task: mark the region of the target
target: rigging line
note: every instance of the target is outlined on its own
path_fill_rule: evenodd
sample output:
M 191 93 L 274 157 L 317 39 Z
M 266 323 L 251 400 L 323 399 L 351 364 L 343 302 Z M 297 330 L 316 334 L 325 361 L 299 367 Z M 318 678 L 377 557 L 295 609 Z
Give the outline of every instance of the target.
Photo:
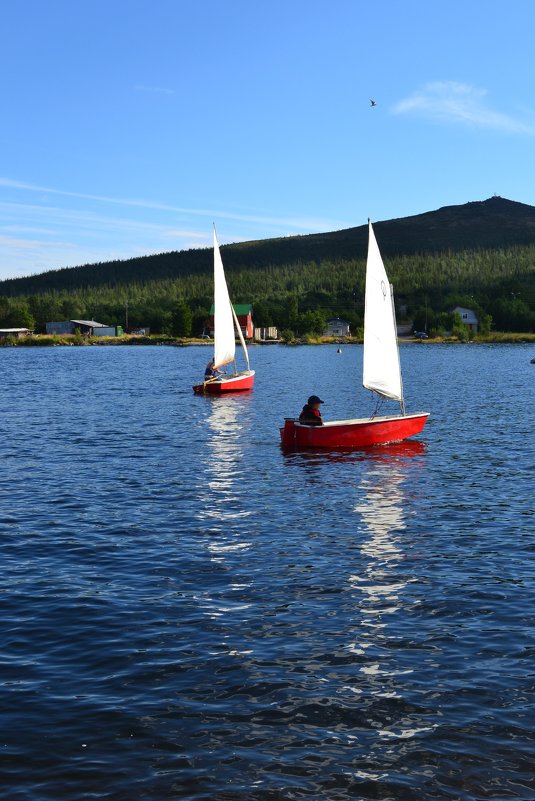
M 369 419 L 372 420 L 376 417 L 381 410 L 382 406 L 384 402 L 384 397 L 378 394 L 376 394 L 375 404 L 376 404 L 374 409 Z M 372 392 L 373 394 L 373 389 Z

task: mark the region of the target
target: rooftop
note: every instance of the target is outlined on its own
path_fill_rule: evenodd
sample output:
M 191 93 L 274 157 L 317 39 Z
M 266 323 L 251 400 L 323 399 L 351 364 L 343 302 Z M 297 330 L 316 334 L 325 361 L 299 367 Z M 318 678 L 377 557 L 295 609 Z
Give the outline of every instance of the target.
M 252 304 L 233 304 L 234 310 L 237 316 L 245 316 L 252 312 Z M 214 315 L 214 306 L 212 305 L 210 309 L 210 315 Z
M 100 327 L 109 327 L 104 324 L 89 320 L 70 320 L 71 323 L 76 324 L 93 327 L 93 328 Z

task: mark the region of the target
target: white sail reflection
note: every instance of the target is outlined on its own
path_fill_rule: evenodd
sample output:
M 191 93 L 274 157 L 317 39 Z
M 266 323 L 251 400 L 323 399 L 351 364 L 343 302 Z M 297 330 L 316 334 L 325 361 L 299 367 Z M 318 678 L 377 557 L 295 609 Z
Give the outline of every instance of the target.
M 203 472 L 206 482 L 203 497 L 204 507 L 200 513 L 202 517 L 226 521 L 249 516 L 252 512 L 243 508 L 243 495 L 241 491 L 240 482 L 244 458 L 243 443 L 247 433 L 243 412 L 243 402 L 246 398 L 228 398 L 210 398 L 211 408 L 207 423 L 210 430 Z
M 399 608 L 399 595 L 408 582 L 405 580 L 392 582 L 392 569 L 404 556 L 400 546 L 400 534 L 406 528 L 404 491 L 403 486 L 407 477 L 403 462 L 397 458 L 390 459 L 384 457 L 375 459 L 363 477 L 360 488 L 364 493 L 353 509 L 360 517 L 364 530 L 369 536 L 360 543 L 360 550 L 369 560 L 364 575 L 350 576 L 350 582 L 369 597 L 370 607 L 364 610 L 367 614 L 380 616 L 395 611 Z M 372 602 L 377 602 L 380 606 L 374 607 Z
M 360 544 L 361 551 L 369 560 L 363 575 L 351 576 L 349 582 L 367 598 L 360 611 L 374 619 L 377 625 L 383 626 L 382 616 L 395 612 L 399 607 L 399 594 L 405 586 L 406 582 L 391 582 L 391 569 L 403 556 L 398 544 L 399 534 L 405 527 L 402 485 L 405 477 L 394 460 L 375 462 L 373 468 L 366 472 L 361 482 L 362 498 L 353 509 L 359 516 L 369 537 Z
M 251 417 L 249 407 L 252 398 L 245 395 L 236 395 L 231 397 L 205 396 L 206 412 L 195 502 L 195 516 L 198 522 L 198 544 L 208 577 L 194 597 L 199 615 L 210 622 L 212 637 L 208 651 L 209 656 L 233 658 L 242 665 L 253 653 L 248 638 L 243 634 L 244 624 L 253 613 L 249 590 L 252 583 L 249 552 L 253 544 L 250 518 L 255 510 L 243 478 L 249 451 Z
M 208 432 L 200 473 L 202 480 L 200 487 L 196 514 L 206 529 L 206 536 L 203 540 L 203 546 L 209 554 L 211 561 L 222 563 L 247 551 L 251 545 L 247 520 L 253 513 L 246 496 L 241 478 L 244 468 L 245 451 L 244 446 L 248 436 L 248 421 L 247 408 L 250 398 L 241 396 L 237 397 L 206 397 L 211 409 L 206 421 Z M 210 615 L 217 615 L 216 611 L 210 606 Z M 220 609 L 220 614 L 227 615 L 227 609 Z
M 407 525 L 406 511 L 407 505 L 404 488 L 410 468 L 418 464 L 398 455 L 390 458 L 385 454 L 377 454 L 371 459 L 359 485 L 359 499 L 353 508 L 360 521 L 358 529 L 362 537 L 359 543 L 360 550 L 366 561 L 364 568 L 357 574 L 348 576 L 348 584 L 360 595 L 359 612 L 358 641 L 349 643 L 346 649 L 364 658 L 365 662 L 359 670 L 371 680 L 377 679 L 377 688 L 371 692 L 375 695 L 393 697 L 397 695 L 395 688 L 391 683 L 385 684 L 385 679 L 413 671 L 393 668 L 389 659 L 385 662 L 376 652 L 389 637 L 387 632 L 390 616 L 403 607 L 403 594 L 407 585 L 417 579 L 405 578 L 404 571 L 395 569 L 405 556 L 402 546 L 402 537 Z

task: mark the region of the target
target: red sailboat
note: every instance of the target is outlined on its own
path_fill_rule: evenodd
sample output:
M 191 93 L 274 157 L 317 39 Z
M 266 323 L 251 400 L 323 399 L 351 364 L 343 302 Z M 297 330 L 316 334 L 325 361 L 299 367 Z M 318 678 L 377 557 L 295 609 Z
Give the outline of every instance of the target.
M 200 384 L 193 386 L 193 391 L 198 394 L 219 394 L 249 390 L 253 388 L 255 372 L 250 367 L 247 349 L 241 328 L 230 300 L 221 257 L 217 240 L 216 230 L 214 224 L 214 353 L 213 368 L 215 373 L 220 368 L 232 362 L 234 366 L 234 372 L 217 374 Z M 248 368 L 240 373 L 237 369 L 235 357 L 236 343 L 236 332 L 241 343 Z
M 280 429 L 282 445 L 287 448 L 359 449 L 403 440 L 421 432 L 429 416 L 428 412 L 406 414 L 403 393 L 392 288 L 388 280 L 370 220 L 369 223 L 369 242 L 366 275 L 363 371 L 363 386 L 383 398 L 400 402 L 401 415 L 383 416 L 327 422 L 320 426 L 303 425 L 293 418 L 286 418 L 284 427 Z

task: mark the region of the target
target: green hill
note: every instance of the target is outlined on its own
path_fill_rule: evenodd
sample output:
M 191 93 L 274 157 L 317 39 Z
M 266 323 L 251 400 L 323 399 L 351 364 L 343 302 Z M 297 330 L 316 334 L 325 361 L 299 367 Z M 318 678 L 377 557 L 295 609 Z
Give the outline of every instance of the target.
M 413 216 L 374 223 L 374 230 L 384 257 L 472 250 L 493 250 L 535 244 L 535 207 L 494 196 L 484 201 L 444 207 L 437 210 Z M 120 261 L 113 261 L 51 271 L 25 278 L 10 279 L 0 282 L 0 295 L 9 296 L 78 289 L 88 287 L 121 285 L 209 273 L 212 268 L 212 250 L 208 248 L 158 254 Z M 314 262 L 330 262 L 365 259 L 367 246 L 367 224 L 357 227 L 333 232 L 253 241 L 223 246 L 221 250 L 226 271 Z
M 447 207 L 411 217 L 374 222 L 374 228 L 396 295 L 399 316 L 436 330 L 451 328 L 448 310 L 457 305 L 473 307 L 479 316 L 498 330 L 528 332 L 535 329 L 535 207 L 493 196 L 488 200 Z M 193 320 L 192 333 L 201 333 L 212 302 L 212 248 L 205 248 L 81 266 L 0 282 L 0 327 L 28 326 L 42 331 L 47 320 L 94 319 L 110 324 L 126 324 L 127 303 L 129 326 L 149 326 L 155 332 L 177 331 L 185 326 L 178 320 Z M 321 331 L 328 316 L 347 317 L 355 330 L 362 324 L 364 277 L 367 242 L 367 225 L 339 231 L 226 245 L 221 249 L 231 296 L 235 303 L 253 303 L 255 324 L 262 326 L 273 325 L 296 332 Z

